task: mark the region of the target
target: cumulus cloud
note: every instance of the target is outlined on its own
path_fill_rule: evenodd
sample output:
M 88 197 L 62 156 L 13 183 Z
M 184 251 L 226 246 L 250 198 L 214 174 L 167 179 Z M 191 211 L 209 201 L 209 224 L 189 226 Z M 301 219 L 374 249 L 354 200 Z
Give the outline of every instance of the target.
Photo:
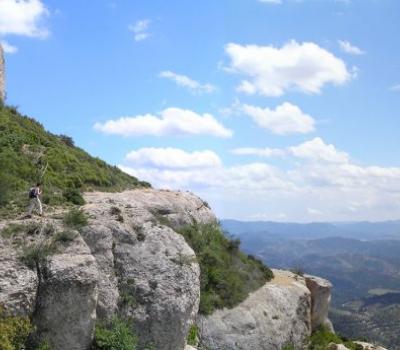
M 151 21 L 148 19 L 142 19 L 133 24 L 128 27 L 134 34 L 134 40 L 137 41 L 142 41 L 146 39 L 150 36 L 149 29 L 149 28 Z
M 279 212 L 288 220 L 301 221 L 326 220 L 362 220 L 367 218 L 371 220 L 395 218 L 398 214 L 398 208 L 400 204 L 400 168 L 392 167 L 366 166 L 355 163 L 348 154 L 325 142 L 319 137 L 296 146 L 283 149 L 273 149 L 277 156 L 285 155 L 284 166 L 275 166 L 262 162 L 256 162 L 229 165 L 223 164 L 217 154 L 211 150 L 192 152 L 176 149 L 154 149 L 147 151 L 140 149 L 133 152 L 133 158 L 127 156 L 124 164 L 120 165 L 121 169 L 144 180 L 151 182 L 155 187 L 191 190 L 201 195 L 213 205 L 220 216 L 244 219 L 254 219 L 256 215 L 263 215 L 263 219 L 276 219 Z M 236 153 L 244 155 L 256 154 L 257 149 L 249 148 Z M 260 152 L 259 155 L 269 156 L 270 151 Z
M 338 42 L 340 47 L 343 52 L 353 55 L 361 55 L 365 54 L 365 51 L 362 50 L 356 46 L 352 45 L 349 41 L 345 41 L 339 40 Z
M 43 19 L 49 15 L 49 12 L 43 3 L 39 0 L 0 0 L 0 35 L 9 35 L 7 34 L 19 35 L 42 38 L 48 36 L 49 32 L 47 29 L 42 26 Z
M 216 87 L 213 85 L 208 83 L 204 84 L 199 83 L 199 82 L 192 79 L 187 76 L 175 73 L 171 71 L 163 71 L 160 73 L 160 77 L 168 79 L 174 82 L 178 85 L 186 88 L 190 90 L 191 92 L 196 93 L 212 93 L 216 91 Z
M 259 148 L 246 147 L 242 148 L 236 148 L 231 150 L 231 153 L 235 155 L 239 155 L 243 156 L 248 155 L 263 157 L 269 158 L 272 157 L 281 157 L 286 155 L 287 154 L 286 150 L 282 149 L 272 148 Z
M 280 48 L 272 46 L 242 45 L 230 43 L 225 46 L 225 50 L 230 59 L 229 65 L 226 69 L 231 72 L 239 74 L 245 77 L 238 87 L 239 91 L 249 94 L 259 94 L 267 96 L 280 96 L 291 90 L 295 90 L 312 94 L 320 93 L 324 85 L 328 84 L 341 85 L 349 81 L 352 76 L 344 62 L 325 49 L 311 42 L 298 43 L 292 40 Z
M 221 161 L 219 157 L 215 152 L 208 150 L 191 152 L 187 152 L 181 149 L 173 148 L 143 148 L 129 152 L 125 159 L 130 166 L 139 167 L 174 169 L 203 168 L 217 167 L 221 165 Z
M 298 145 L 285 148 L 237 148 L 232 150 L 231 153 L 238 155 L 253 155 L 261 157 L 278 157 L 291 156 L 311 162 L 328 163 L 348 163 L 350 158 L 346 152 L 338 150 L 334 145 L 325 143 L 319 136 L 313 139 L 302 143 Z
M 0 44 L 2 47 L 5 53 L 12 54 L 17 52 L 18 50 L 18 48 L 10 44 L 6 41 L 5 42 L 4 40 L 0 42 Z
M 127 136 L 137 136 L 150 135 L 154 136 L 175 135 L 206 135 L 224 138 L 230 138 L 234 133 L 221 124 L 214 116 L 206 113 L 202 115 L 192 111 L 178 108 L 168 108 L 160 112 L 159 116 L 148 114 L 128 117 L 124 117 L 114 120 L 109 120 L 104 123 L 96 123 L 94 126 L 95 130 L 108 134 Z
M 250 117 L 257 125 L 270 131 L 275 134 L 281 135 L 294 134 L 298 133 L 302 134 L 309 133 L 315 130 L 315 121 L 311 116 L 301 111 L 299 107 L 285 101 L 284 103 L 276 107 L 275 109 L 263 108 L 246 104 L 241 107 L 242 112 Z
M 290 147 L 288 150 L 289 153 L 296 157 L 306 159 L 306 160 L 327 162 L 336 163 L 347 163 L 349 160 L 349 155 L 345 152 L 337 150 L 334 145 L 330 144 L 326 144 L 320 137 L 317 137 L 312 140 L 305 142 L 299 145 L 294 147 Z

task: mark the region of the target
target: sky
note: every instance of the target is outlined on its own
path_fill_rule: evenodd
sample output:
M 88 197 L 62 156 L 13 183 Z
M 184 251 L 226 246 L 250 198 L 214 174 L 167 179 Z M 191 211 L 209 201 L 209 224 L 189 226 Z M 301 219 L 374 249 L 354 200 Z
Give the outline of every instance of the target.
M 0 40 L 5 52 L 7 68 L 7 104 L 18 106 L 21 112 L 37 119 L 52 133 L 70 135 L 78 146 L 158 188 L 193 191 L 209 203 L 219 218 L 300 222 L 334 221 L 387 220 L 400 218 L 400 39 L 400 2 L 396 0 L 149 0 L 145 1 L 111 0 L 0 0 Z

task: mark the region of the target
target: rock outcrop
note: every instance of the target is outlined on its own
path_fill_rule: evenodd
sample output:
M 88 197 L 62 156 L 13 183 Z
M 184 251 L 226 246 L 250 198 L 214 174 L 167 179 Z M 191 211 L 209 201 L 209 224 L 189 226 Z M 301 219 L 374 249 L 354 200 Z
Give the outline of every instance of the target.
M 5 240 L 0 237 L 0 305 L 4 307 L 7 312 L 16 315 L 25 315 L 33 313 L 35 306 L 38 281 L 36 272 L 28 268 L 18 260 L 18 255 L 16 250 Z
M 90 350 L 96 323 L 108 320 L 117 315 L 133 318 L 133 327 L 139 339 L 139 349 L 150 347 L 159 350 L 195 350 L 193 346 L 185 345 L 190 325 L 198 324 L 200 345 L 213 350 L 274 350 L 291 344 L 299 349 L 304 347 L 312 331 L 322 324 L 327 324 L 331 285 L 328 281 L 312 276 L 303 277 L 286 271 L 274 270 L 274 279 L 249 295 L 242 303 L 231 309 L 218 310 L 208 316 L 197 315 L 200 297 L 200 269 L 194 252 L 177 230 L 187 225 L 216 222 L 216 217 L 205 202 L 189 192 L 158 191 L 151 189 L 141 189 L 118 193 L 89 193 L 85 195 L 86 204 L 83 208 L 90 222 L 78 232 L 64 227 L 60 216 L 41 220 L 26 220 L 27 225 L 50 225 L 52 229 L 28 231 L 21 226 L 21 231 L 10 235 L 0 234 L 0 304 L 10 314 L 31 316 L 39 336 L 48 340 L 53 350 Z M 57 249 L 44 257 L 34 251 L 33 257 L 35 264 L 24 264 L 21 255 L 27 254 L 23 246 L 43 248 L 47 242 L 57 242 Z M 56 240 L 57 234 L 68 229 L 70 238 Z M 0 230 L 11 223 L 2 221 Z M 367 350 L 382 349 L 365 346 Z
M 202 223 L 216 222 L 216 218 L 207 205 L 197 197 L 187 192 L 157 191 L 150 189 L 111 194 L 103 193 L 90 193 L 86 195 L 87 204 L 84 208 L 91 218 L 90 223 L 82 232 L 82 236 L 85 240 L 97 262 L 99 273 L 99 297 L 97 311 L 98 315 L 103 318 L 111 317 L 117 310 L 124 315 L 134 317 L 136 331 L 139 336 L 140 346 L 152 346 L 161 350 L 175 350 L 184 348 L 188 331 L 196 316 L 200 298 L 200 270 L 195 258 L 195 254 L 182 237 L 173 230 L 195 222 Z
M 292 344 L 301 349 L 311 334 L 311 294 L 306 285 L 304 278 L 287 271 L 274 270 L 274 279 L 252 294 L 244 301 L 233 309 L 218 310 L 208 317 L 199 317 L 198 323 L 200 328 L 200 334 L 201 342 L 206 348 L 224 350 L 261 350 L 280 349 L 286 345 Z
M 328 317 L 328 312 L 332 285 L 329 281 L 315 276 L 307 275 L 303 277 L 287 271 L 273 270 L 275 278 L 253 293 L 243 302 L 232 309 L 219 310 L 207 317 L 199 317 L 199 323 L 201 334 L 201 342 L 207 348 L 223 350 L 243 350 L 247 349 L 260 350 L 281 349 L 284 345 L 291 344 L 298 348 L 302 348 L 312 332 L 322 325 L 331 326 Z
M 307 288 L 311 291 L 312 306 L 311 315 L 312 329 L 314 330 L 323 325 L 327 327 L 333 332 L 333 327 L 331 323 L 328 318 L 328 313 L 330 304 L 332 284 L 328 281 L 319 277 L 308 275 L 304 275 Z
M 48 339 L 52 349 L 63 350 L 82 350 L 89 349 L 93 338 L 96 316 L 98 271 L 93 257 L 84 241 L 76 231 L 76 238 L 62 252 L 51 257 L 47 266 L 43 266 L 40 276 L 34 316 L 34 322 L 42 339 Z

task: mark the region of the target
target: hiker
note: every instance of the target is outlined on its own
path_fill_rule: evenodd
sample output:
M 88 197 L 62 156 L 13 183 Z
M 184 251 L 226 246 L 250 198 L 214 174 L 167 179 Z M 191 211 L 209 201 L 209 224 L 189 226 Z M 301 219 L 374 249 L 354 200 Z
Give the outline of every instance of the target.
M 28 217 L 31 217 L 33 209 L 36 208 L 38 212 L 39 216 L 42 216 L 42 205 L 40 199 L 40 195 L 42 194 L 41 187 L 40 189 L 41 184 L 37 182 L 36 186 L 32 187 L 29 191 L 29 196 L 30 202 L 28 212 Z

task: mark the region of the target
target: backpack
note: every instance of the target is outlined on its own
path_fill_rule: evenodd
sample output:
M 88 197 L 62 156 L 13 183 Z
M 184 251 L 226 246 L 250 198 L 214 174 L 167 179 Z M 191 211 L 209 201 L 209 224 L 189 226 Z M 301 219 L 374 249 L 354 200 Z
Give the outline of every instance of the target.
M 36 188 L 34 187 L 30 189 L 29 192 L 29 198 L 32 199 L 37 197 L 36 192 Z

